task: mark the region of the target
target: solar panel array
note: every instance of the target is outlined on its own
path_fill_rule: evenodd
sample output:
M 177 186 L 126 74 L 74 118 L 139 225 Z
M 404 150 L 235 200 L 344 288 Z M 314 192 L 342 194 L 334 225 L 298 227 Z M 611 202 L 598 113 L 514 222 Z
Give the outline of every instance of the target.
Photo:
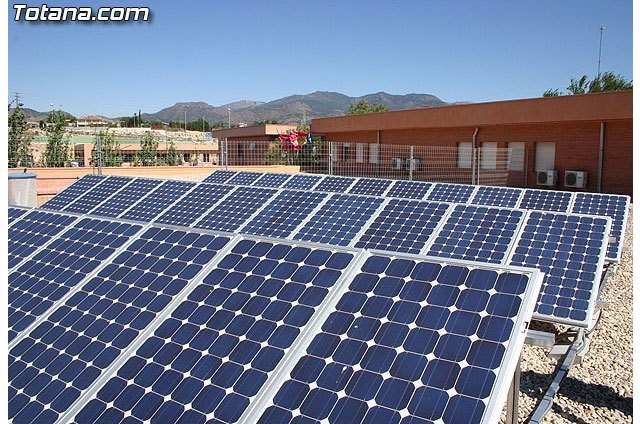
M 9 226 L 27 212 L 29 209 L 25 208 L 17 207 L 10 206 L 8 209 L 8 222 Z
M 60 210 L 76 199 L 92 189 L 106 179 L 106 176 L 90 175 L 86 175 L 62 191 L 41 206 L 43 209 Z
M 109 176 L 97 186 L 89 190 L 74 201 L 62 209 L 67 212 L 84 213 L 88 213 L 98 205 L 118 191 L 125 185 L 134 179 L 127 177 Z

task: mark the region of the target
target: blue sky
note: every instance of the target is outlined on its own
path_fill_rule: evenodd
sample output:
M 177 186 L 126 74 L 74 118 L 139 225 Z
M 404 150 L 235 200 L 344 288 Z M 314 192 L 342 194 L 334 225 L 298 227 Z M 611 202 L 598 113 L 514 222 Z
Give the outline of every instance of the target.
M 632 79 L 632 0 L 501 1 L 268 1 L 116 1 L 96 3 L 90 2 L 55 2 L 63 5 L 94 6 L 146 5 L 152 9 L 152 21 L 147 23 L 108 24 L 94 23 L 37 24 L 13 21 L 13 0 L 8 7 L 8 90 L 21 92 L 26 107 L 49 111 L 51 102 L 74 114 L 130 115 L 139 110 L 152 113 L 181 101 L 204 101 L 216 106 L 242 99 L 268 101 L 294 94 L 305 94 L 319 90 L 340 92 L 354 97 L 382 90 L 392 94 L 429 93 L 447 101 L 485 101 L 537 97 L 547 88 L 566 88 L 571 77 L 596 74 L 600 24 L 605 24 L 601 67 Z

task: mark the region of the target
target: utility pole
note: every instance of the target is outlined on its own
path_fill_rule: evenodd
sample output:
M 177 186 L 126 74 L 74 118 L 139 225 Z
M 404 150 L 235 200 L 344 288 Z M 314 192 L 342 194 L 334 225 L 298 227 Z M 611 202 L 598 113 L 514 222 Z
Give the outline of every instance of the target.
M 599 80 L 600 76 L 601 59 L 602 43 L 603 33 L 606 28 L 602 25 L 599 29 L 600 30 L 599 49 L 598 58 L 597 77 Z

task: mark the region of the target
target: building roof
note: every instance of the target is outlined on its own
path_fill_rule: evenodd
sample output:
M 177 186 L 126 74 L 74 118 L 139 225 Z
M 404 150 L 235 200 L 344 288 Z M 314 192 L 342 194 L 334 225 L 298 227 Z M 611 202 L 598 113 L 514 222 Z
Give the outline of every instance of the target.
M 212 131 L 212 136 L 216 138 L 236 138 L 247 137 L 274 136 L 287 133 L 287 131 L 294 131 L 297 127 L 294 125 L 270 124 L 265 125 L 251 126 L 234 128 L 222 129 Z
M 624 91 L 527 99 L 456 105 L 366 114 L 312 119 L 311 130 L 315 133 L 349 132 L 354 131 L 412 129 L 413 128 L 438 128 L 486 126 L 581 121 L 606 121 L 632 119 L 633 90 Z

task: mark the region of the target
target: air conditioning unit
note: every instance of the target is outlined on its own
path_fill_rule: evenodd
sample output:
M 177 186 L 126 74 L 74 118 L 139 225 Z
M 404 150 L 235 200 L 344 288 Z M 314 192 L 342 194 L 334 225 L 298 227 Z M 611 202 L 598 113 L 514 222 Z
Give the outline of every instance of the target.
M 564 182 L 564 187 L 581 188 L 586 188 L 587 182 L 587 171 L 565 171 Z
M 537 180 L 537 185 L 548 186 L 555 186 L 557 182 L 557 170 L 545 170 L 543 171 L 537 171 L 536 182 Z
M 406 159 L 405 165 L 406 167 L 406 171 L 410 172 L 412 161 L 413 163 L 413 171 L 417 171 L 419 169 L 420 165 L 420 159 L 415 158 L 413 159 L 409 159 Z
M 391 160 L 392 164 L 391 162 L 392 169 L 399 170 L 403 170 L 404 160 L 403 158 L 392 158 Z

